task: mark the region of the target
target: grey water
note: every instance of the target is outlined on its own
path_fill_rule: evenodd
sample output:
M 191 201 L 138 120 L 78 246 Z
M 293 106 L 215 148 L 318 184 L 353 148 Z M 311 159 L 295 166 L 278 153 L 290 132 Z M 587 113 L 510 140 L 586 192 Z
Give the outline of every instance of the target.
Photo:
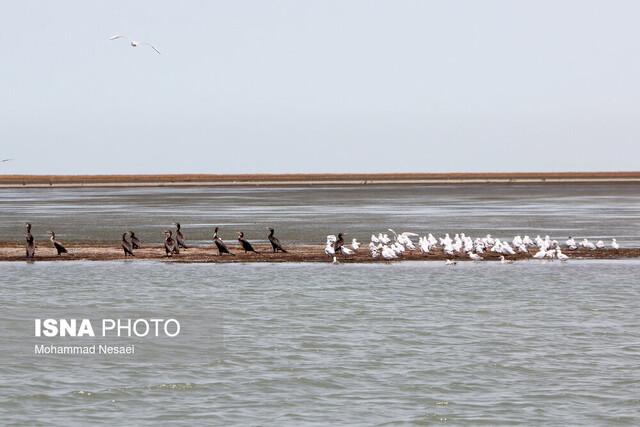
M 465 263 L 452 267 L 430 262 L 368 265 L 295 264 L 182 265 L 153 262 L 0 263 L 3 322 L 13 307 L 25 311 L 44 302 L 59 309 L 83 304 L 106 312 L 126 310 L 156 310 L 156 317 L 179 306 L 178 316 L 205 316 L 213 303 L 223 319 L 222 343 L 213 343 L 210 361 L 195 364 L 189 352 L 202 352 L 202 344 L 183 342 L 180 354 L 167 350 L 164 359 L 145 357 L 100 359 L 92 356 L 34 357 L 16 343 L 0 339 L 0 425 L 89 425 L 363 425 L 638 425 L 640 421 L 640 372 L 637 365 L 640 354 L 640 261 L 603 261 L 492 263 Z
M 0 241 L 23 241 L 24 221 L 32 222 L 35 239 L 46 239 L 48 230 L 54 230 L 61 241 L 113 242 L 117 246 L 124 231 L 133 230 L 146 242 L 162 242 L 164 230 L 179 221 L 189 240 L 195 243 L 210 242 L 213 228 L 220 225 L 223 237 L 233 239 L 240 230 L 252 241 L 265 241 L 268 227 L 274 227 L 281 240 L 304 243 L 324 242 L 326 235 L 342 231 L 361 240 L 367 240 L 372 232 L 382 232 L 388 229 L 438 234 L 463 232 L 474 237 L 490 233 L 496 237 L 511 238 L 516 234 L 545 235 L 564 240 L 569 236 L 602 239 L 616 238 L 624 245 L 640 245 L 640 187 L 636 184 L 583 184 L 473 185 L 300 187 L 260 188 L 102 188 L 0 189 Z
M 438 262 L 361 265 L 301 264 L 180 264 L 145 261 L 0 263 L 0 425 L 154 425 L 469 425 L 640 425 L 640 303 L 640 260 L 571 261 L 567 262 L 461 263 L 452 268 Z M 295 188 L 73 189 L 0 190 L 0 241 L 22 240 L 23 222 L 32 221 L 36 237 L 53 228 L 64 241 L 115 241 L 123 230 L 134 228 L 150 242 L 175 221 L 180 221 L 191 239 L 204 242 L 215 224 L 229 235 L 240 229 L 259 238 L 267 226 L 275 226 L 282 241 L 318 242 L 329 232 L 345 231 L 365 241 L 371 232 L 392 228 L 423 233 L 464 232 L 473 235 L 549 234 L 554 237 L 618 238 L 623 246 L 639 246 L 640 194 L 635 185 L 545 185 Z M 141 338 L 134 356 L 33 355 L 33 319 L 51 315 L 72 317 L 78 307 L 99 317 L 138 312 L 153 317 L 172 316 L 184 321 L 185 332 L 178 346 Z M 198 334 L 218 330 L 205 340 Z

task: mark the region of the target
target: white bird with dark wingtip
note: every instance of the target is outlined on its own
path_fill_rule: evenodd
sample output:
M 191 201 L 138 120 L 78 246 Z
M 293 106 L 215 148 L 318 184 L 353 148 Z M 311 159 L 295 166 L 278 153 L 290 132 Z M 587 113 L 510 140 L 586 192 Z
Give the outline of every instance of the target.
M 586 238 L 581 242 L 581 246 L 585 248 L 587 248 L 591 250 L 595 250 L 596 249 L 596 245 L 586 239 Z
M 419 246 L 422 253 L 428 253 L 430 250 L 430 244 L 427 237 L 424 237 L 419 239 Z
M 415 236 L 420 236 L 416 233 L 408 232 L 397 233 L 392 229 L 387 229 L 394 234 L 395 241 L 401 244 L 406 247 L 406 248 L 411 250 L 415 250 L 415 247 L 410 237 Z
M 402 255 L 405 251 L 405 247 L 401 244 L 399 242 L 395 242 L 395 243 L 391 245 L 391 247 L 397 255 Z
M 369 251 L 373 259 L 379 257 L 380 253 L 381 248 L 382 250 L 382 246 L 381 244 L 379 248 L 375 243 L 371 242 L 369 245 Z
M 486 246 L 493 246 L 495 243 L 495 239 L 490 235 L 492 234 L 487 234 L 485 238 L 482 239 Z
M 123 35 L 117 34 L 110 37 L 109 40 L 113 40 L 122 39 L 129 40 L 131 48 L 132 47 L 137 47 L 142 45 L 144 46 L 148 46 L 154 50 L 157 54 L 161 54 L 159 50 L 154 46 L 150 43 L 146 42 L 141 42 L 133 40 L 127 39 L 129 38 Z
M 509 243 L 505 241 L 502 245 L 503 253 L 506 253 L 511 255 L 515 255 L 515 251 L 513 249 L 509 244 Z
M 501 264 L 512 264 L 513 262 L 513 260 L 508 260 L 502 255 L 501 254 L 500 259 Z
M 543 259 L 546 255 L 546 250 L 542 248 L 537 252 L 537 253 L 533 255 L 533 258 L 538 259 Z
M 445 255 L 453 256 L 454 254 L 454 248 L 450 243 L 449 245 L 445 245 L 443 249 Z
M 467 237 L 464 241 L 464 248 L 463 248 L 465 252 L 469 252 L 474 250 L 474 245 L 472 239 L 468 238 Z
M 398 256 L 394 250 L 390 247 L 388 246 L 384 246 L 382 250 L 382 254 L 383 258 L 388 259 L 386 260 L 394 259 L 398 258 Z
M 333 243 L 329 241 L 327 241 L 324 251 L 326 255 L 330 257 L 334 257 L 335 255 L 335 250 L 333 246 Z
M 439 244 L 442 246 L 447 246 L 452 245 L 453 240 L 450 238 L 449 233 L 445 233 L 445 237 L 443 238 L 439 238 Z
M 556 256 L 560 261 L 564 262 L 568 260 L 569 258 L 566 254 L 562 253 L 560 247 L 556 248 Z
M 470 259 L 474 261 L 480 261 L 484 259 L 479 255 L 475 253 L 471 252 L 469 252 L 467 253 Z

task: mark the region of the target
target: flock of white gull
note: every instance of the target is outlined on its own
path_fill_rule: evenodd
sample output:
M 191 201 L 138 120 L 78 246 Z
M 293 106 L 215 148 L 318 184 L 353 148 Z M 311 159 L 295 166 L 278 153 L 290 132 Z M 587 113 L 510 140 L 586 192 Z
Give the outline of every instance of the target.
M 385 233 L 372 234 L 368 249 L 371 258 L 382 258 L 386 260 L 392 260 L 400 258 L 407 251 L 419 251 L 423 254 L 440 252 L 447 258 L 445 262 L 449 265 L 455 265 L 454 257 L 467 257 L 473 261 L 482 261 L 487 253 L 498 254 L 502 263 L 512 263 L 505 256 L 520 254 L 531 255 L 530 248 L 537 251 L 531 256 L 535 259 L 555 259 L 566 262 L 570 257 L 563 251 L 561 243 L 546 236 L 542 239 L 539 235 L 532 239 L 527 234 L 523 237 L 519 235 L 515 236 L 510 243 L 506 240 L 495 238 L 488 234 L 484 237 L 474 238 L 463 233 L 455 234 L 453 238 L 447 233 L 444 237 L 435 238 L 433 234 L 423 236 L 410 232 L 397 233 L 392 229 L 388 229 L 392 237 Z M 336 235 L 327 235 L 325 254 L 331 257 L 337 263 L 336 254 L 348 256 L 360 250 L 362 245 L 356 238 L 352 239 L 351 245 L 345 244 L 342 233 Z M 594 243 L 586 238 L 581 241 L 576 241 L 572 236 L 565 241 L 565 251 L 569 252 L 582 248 L 590 250 L 605 249 L 607 246 L 603 240 L 599 240 Z M 614 237 L 608 247 L 618 250 L 620 246 Z M 417 242 L 411 239 L 418 237 Z

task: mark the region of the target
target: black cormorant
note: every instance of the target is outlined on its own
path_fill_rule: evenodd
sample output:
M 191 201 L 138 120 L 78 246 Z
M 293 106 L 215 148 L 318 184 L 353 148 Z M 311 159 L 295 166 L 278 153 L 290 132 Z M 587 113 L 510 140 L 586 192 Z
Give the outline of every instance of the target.
M 129 237 L 130 235 L 132 249 L 138 249 L 141 247 L 141 243 L 139 239 L 136 237 L 134 232 L 133 231 L 129 231 Z
M 333 247 L 336 254 L 338 253 L 342 253 L 342 248 L 344 244 L 343 233 L 338 233 L 337 238 L 337 239 L 334 243 Z
M 214 231 L 213 240 L 218 250 L 220 256 L 226 253 L 230 255 L 235 256 L 234 254 L 230 252 L 226 245 L 223 241 L 218 235 L 218 227 L 215 227 Z
M 245 252 L 245 253 L 250 252 L 258 253 L 253 247 L 249 241 L 244 238 L 244 234 L 243 232 L 239 232 L 238 240 L 240 243 Z
M 34 238 L 32 234 L 31 233 L 31 225 L 30 223 L 26 223 L 26 232 L 25 236 L 26 242 L 26 257 L 29 258 L 34 258 L 35 254 L 35 247 Z
M 57 241 L 55 237 L 55 233 L 53 231 L 49 231 L 50 239 L 53 245 L 57 251 L 57 255 L 61 255 L 63 253 L 68 253 L 67 249 L 63 246 L 61 242 Z
M 171 230 L 167 230 L 163 233 L 165 234 L 164 246 L 166 254 L 166 256 L 171 256 L 174 254 L 179 254 L 179 250 L 175 243 L 175 241 L 172 237 L 172 232 Z
M 269 228 L 269 232 L 268 239 L 270 242 L 272 246 L 273 250 L 274 253 L 278 251 L 278 250 L 282 252 L 287 253 L 287 252 L 281 245 L 279 239 L 274 236 L 274 230 L 273 228 Z
M 180 223 L 175 223 L 176 229 L 176 237 L 177 247 L 186 249 L 188 248 L 184 242 L 185 238 L 181 230 L 181 226 Z
M 128 256 L 134 256 L 133 251 L 132 243 L 129 242 L 126 237 L 127 233 L 125 232 L 124 234 L 123 232 L 121 246 L 124 252 L 125 258 Z

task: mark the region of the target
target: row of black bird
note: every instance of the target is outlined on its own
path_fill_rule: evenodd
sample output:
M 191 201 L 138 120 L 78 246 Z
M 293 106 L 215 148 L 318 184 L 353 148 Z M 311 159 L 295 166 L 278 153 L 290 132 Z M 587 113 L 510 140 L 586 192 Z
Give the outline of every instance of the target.
M 180 223 L 175 223 L 175 239 L 172 230 L 165 230 L 164 248 L 166 256 L 172 256 L 180 253 L 180 250 L 189 248 L 185 242 L 185 236 L 181 229 Z M 125 257 L 134 256 L 134 250 L 141 248 L 142 244 L 133 231 L 129 231 L 122 234 L 121 246 L 123 250 Z M 35 254 L 35 241 L 31 231 L 32 225 L 27 222 L 25 235 L 26 243 L 26 258 L 34 258 Z M 215 227 L 213 237 L 213 241 L 220 255 L 229 254 L 227 255 L 236 256 L 229 249 L 218 233 L 220 228 Z M 275 237 L 273 228 L 269 228 L 269 233 L 267 237 L 272 247 L 274 253 L 279 252 L 287 252 L 282 246 L 278 238 Z M 260 254 L 245 237 L 243 232 L 238 232 L 238 240 L 245 253 L 250 252 Z M 50 239 L 58 255 L 68 252 L 64 245 L 56 239 L 54 231 L 48 231 Z
M 187 247 L 184 242 L 184 236 L 181 230 L 179 223 L 176 223 L 176 240 L 173 239 L 171 230 L 166 230 L 164 244 L 166 255 L 171 256 L 179 253 L 180 248 L 187 249 Z M 236 255 L 230 251 L 226 244 L 219 235 L 219 227 L 215 227 L 213 235 L 213 241 L 217 249 L 220 256 L 227 254 L 234 257 Z M 287 252 L 282 246 L 278 238 L 274 237 L 274 228 L 269 228 L 269 233 L 267 237 L 272 247 L 273 252 Z M 254 253 L 259 254 L 259 252 L 255 250 L 253 246 L 244 236 L 244 232 L 238 232 L 238 237 L 237 239 L 245 253 L 253 252 Z

